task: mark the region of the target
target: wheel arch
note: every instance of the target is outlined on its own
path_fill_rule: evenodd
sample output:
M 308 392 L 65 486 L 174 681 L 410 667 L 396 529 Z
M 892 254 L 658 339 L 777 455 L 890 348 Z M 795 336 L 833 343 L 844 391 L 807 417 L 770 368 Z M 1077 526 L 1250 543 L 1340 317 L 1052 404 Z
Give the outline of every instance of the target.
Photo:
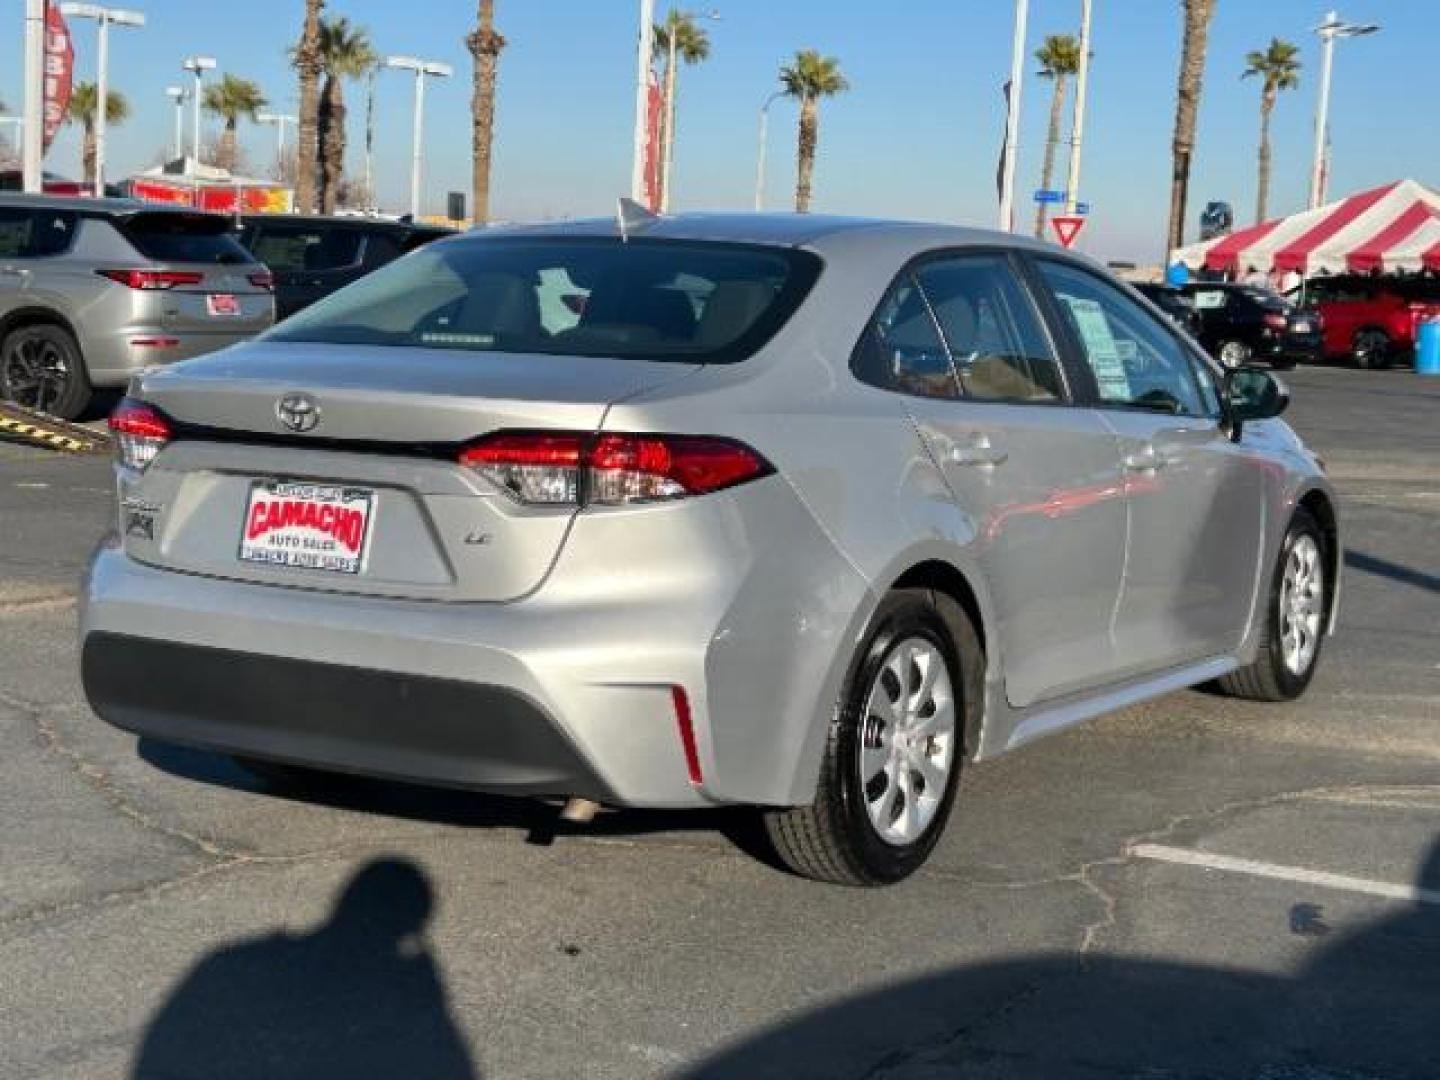
M 66 331 L 76 342 L 78 348 L 79 336 L 75 327 L 66 316 L 52 308 L 34 305 L 27 305 L 13 310 L 0 317 L 0 340 L 15 330 L 37 325 L 54 325 Z

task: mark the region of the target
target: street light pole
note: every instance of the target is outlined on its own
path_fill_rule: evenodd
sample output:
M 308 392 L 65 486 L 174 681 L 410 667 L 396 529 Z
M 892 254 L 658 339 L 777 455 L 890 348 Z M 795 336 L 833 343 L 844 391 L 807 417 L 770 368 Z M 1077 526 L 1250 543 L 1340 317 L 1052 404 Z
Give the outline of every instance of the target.
M 96 88 L 97 105 L 94 123 L 95 141 L 95 159 L 94 194 L 98 197 L 104 196 L 104 177 L 105 173 L 108 91 L 108 74 L 109 28 L 112 24 L 129 27 L 144 27 L 146 18 L 142 13 L 116 8 L 108 8 L 90 3 L 66 2 L 61 4 L 61 13 L 68 17 L 90 18 L 96 20 L 98 41 L 97 54 L 98 66 Z
M 999 229 L 1010 232 L 1014 226 L 1014 204 L 1021 97 L 1028 11 L 1028 0 L 1016 0 L 1011 69 L 1007 101 L 1007 119 L 999 209 Z
M 760 212 L 763 208 L 768 124 L 768 110 L 775 100 L 786 95 L 784 91 L 776 91 L 767 98 L 759 110 L 759 121 L 756 176 L 754 198 L 754 209 Z
M 1082 0 L 1082 17 L 1076 90 L 1076 99 L 1073 116 L 1071 152 L 1067 184 L 1066 201 L 1067 215 L 1075 215 L 1078 204 L 1082 142 L 1089 71 L 1092 0 Z
M 256 115 L 257 122 L 264 124 L 274 124 L 277 129 L 276 154 L 277 169 L 283 169 L 285 144 L 285 124 L 298 124 L 298 118 L 290 115 L 267 112 L 261 112 Z
M 1312 210 L 1324 202 L 1326 192 L 1325 155 L 1334 49 L 1336 39 L 1367 35 L 1380 30 L 1379 24 L 1351 24 L 1343 22 L 1335 11 L 1330 11 L 1323 23 L 1314 28 L 1322 42 L 1322 59 L 1318 106 L 1315 127 L 1315 140 L 1311 174 L 1309 206 Z
M 648 140 L 648 103 L 649 79 L 653 46 L 653 24 L 654 0 L 639 0 L 639 30 L 637 46 L 637 69 L 632 158 L 631 199 L 643 205 L 646 201 L 645 180 L 645 159 Z
M 168 86 L 165 91 L 167 96 L 173 101 L 175 109 L 174 118 L 173 156 L 177 161 L 184 157 L 183 121 L 184 104 L 187 99 L 187 93 L 182 87 L 174 86 Z
M 424 86 L 426 76 L 449 77 L 453 69 L 447 64 L 405 56 L 386 57 L 385 64 L 387 68 L 413 71 L 415 76 L 410 207 L 410 215 L 412 219 L 418 218 L 420 210 L 421 173 L 422 165 Z
M 197 55 L 185 59 L 182 64 L 182 69 L 193 72 L 194 82 L 192 92 L 193 98 L 192 157 L 198 171 L 200 157 L 200 125 L 203 71 L 212 70 L 216 67 L 216 60 L 211 57 Z

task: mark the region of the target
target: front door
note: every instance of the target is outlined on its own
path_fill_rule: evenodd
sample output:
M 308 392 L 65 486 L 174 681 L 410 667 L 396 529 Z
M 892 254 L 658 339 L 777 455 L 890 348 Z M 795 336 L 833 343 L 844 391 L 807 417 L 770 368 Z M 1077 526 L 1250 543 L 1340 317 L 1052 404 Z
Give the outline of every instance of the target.
M 1266 504 L 1262 466 L 1222 430 L 1218 393 L 1210 370 L 1161 322 L 1117 287 L 1078 265 L 1039 259 L 1040 275 L 1050 288 L 1094 384 L 1098 417 L 1118 436 L 1129 517 L 1123 588 L 1113 629 L 1121 670 L 1136 675 L 1235 651 L 1248 625 L 1257 582 Z
M 932 258 L 898 279 L 878 317 L 872 341 L 895 388 L 906 393 L 910 413 L 972 534 L 970 542 L 992 596 L 1008 701 L 1017 708 L 1098 685 L 1114 676 L 1116 658 L 1108 631 L 1121 580 L 1125 533 L 1125 515 L 1115 436 L 1090 409 L 1070 407 L 1065 375 L 1025 287 L 1004 255 L 970 254 Z

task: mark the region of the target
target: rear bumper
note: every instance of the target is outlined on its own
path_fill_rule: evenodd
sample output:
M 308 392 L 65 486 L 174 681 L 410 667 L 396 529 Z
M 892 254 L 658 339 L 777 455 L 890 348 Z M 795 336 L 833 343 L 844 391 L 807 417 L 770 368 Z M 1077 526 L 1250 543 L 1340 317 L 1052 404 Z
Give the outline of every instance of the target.
M 1323 341 L 1319 332 L 1312 335 L 1286 335 L 1263 340 L 1256 351 L 1259 358 L 1266 359 L 1299 362 L 1317 362 L 1323 357 Z
M 437 784 L 519 794 L 570 794 L 608 802 L 615 798 L 538 704 L 512 688 L 361 669 L 99 632 L 87 636 L 81 657 L 84 690 L 96 710 L 122 729 L 171 741 L 338 770 L 401 778 L 422 778 Z
M 268 325 L 239 332 L 209 332 L 179 331 L 161 326 L 132 326 L 105 334 L 87 338 L 81 344 L 88 375 L 93 386 L 125 386 L 137 372 L 151 365 L 173 363 L 203 355 L 249 340 Z

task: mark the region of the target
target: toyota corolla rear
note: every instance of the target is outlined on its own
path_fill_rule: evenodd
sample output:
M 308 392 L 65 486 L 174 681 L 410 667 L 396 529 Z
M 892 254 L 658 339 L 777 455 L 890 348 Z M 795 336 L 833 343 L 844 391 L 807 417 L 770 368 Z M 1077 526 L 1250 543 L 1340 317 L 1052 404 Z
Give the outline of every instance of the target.
M 785 635 L 817 595 L 858 595 L 861 584 L 760 447 L 727 435 L 722 393 L 705 409 L 710 379 L 780 339 L 820 273 L 816 257 L 792 249 L 677 241 L 468 237 L 433 245 L 328 298 L 247 347 L 140 376 L 111 420 L 118 453 L 118 534 L 97 552 L 86 585 L 82 626 L 84 687 L 101 717 L 137 733 L 264 759 L 504 792 L 565 795 L 640 806 L 789 801 L 801 738 L 776 699 L 774 715 L 717 716 L 709 687 L 742 671 L 760 687 L 805 678 L 818 687 L 833 656 L 832 618 L 812 616 L 812 634 Z M 701 403 L 682 431 L 638 423 L 647 400 L 680 395 Z M 619 402 L 630 421 L 622 430 L 606 420 Z

